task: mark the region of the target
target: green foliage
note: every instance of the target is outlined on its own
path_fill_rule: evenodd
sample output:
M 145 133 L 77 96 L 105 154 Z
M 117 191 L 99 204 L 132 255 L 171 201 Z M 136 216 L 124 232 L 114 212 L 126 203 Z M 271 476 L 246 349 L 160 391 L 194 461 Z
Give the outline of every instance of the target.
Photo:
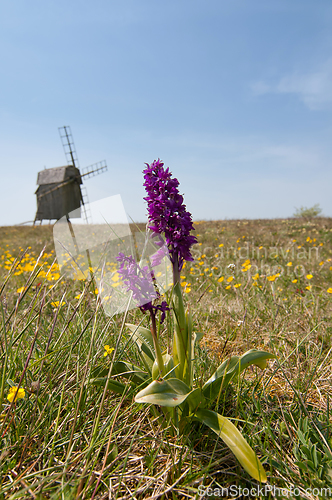
M 318 203 L 313 206 L 309 208 L 301 206 L 300 208 L 296 208 L 296 210 L 294 214 L 294 217 L 299 218 L 306 218 L 308 219 L 316 217 L 320 215 L 322 211 Z
M 136 344 L 141 360 L 146 372 L 128 363 L 120 362 L 113 363 L 110 369 L 112 375 L 119 375 L 129 377 L 132 383 L 145 387 L 136 394 L 135 401 L 139 403 L 146 403 L 160 406 L 165 409 L 165 414 L 169 422 L 175 427 L 177 432 L 186 428 L 186 424 L 191 420 L 198 420 L 212 429 L 225 443 L 232 451 L 246 471 L 255 479 L 261 482 L 267 482 L 267 477 L 263 467 L 252 449 L 235 426 L 225 417 L 206 409 L 227 387 L 230 381 L 251 365 L 255 365 L 264 370 L 267 365 L 267 360 L 277 356 L 266 352 L 252 349 L 240 357 L 234 356 L 223 362 L 215 372 L 202 387 L 194 387 L 195 373 L 195 355 L 194 346 L 197 339 L 201 338 L 201 334 L 193 335 L 193 324 L 191 312 L 185 309 L 180 283 L 176 283 L 172 291 L 173 326 L 174 330 L 172 356 L 168 353 L 158 356 L 161 352 L 160 341 L 157 337 L 157 329 L 153 330 L 155 321 L 155 315 L 150 331 L 144 327 L 127 324 L 131 338 Z M 97 386 L 102 381 L 100 373 L 91 382 Z M 105 386 L 109 381 L 109 375 L 104 374 Z
M 306 483 L 310 483 L 314 487 L 320 487 L 327 486 L 332 487 L 332 456 L 331 452 L 323 434 L 319 429 L 314 429 L 307 416 L 299 419 L 297 433 L 298 441 L 293 450 L 294 455 L 296 458 L 296 464 L 299 468 L 301 476 Z
M 267 481 L 266 473 L 258 458 L 237 428 L 226 418 L 213 411 L 204 409 L 198 409 L 195 413 L 195 417 L 214 431 L 225 443 L 229 447 L 246 471 L 256 480 L 263 483 Z
M 267 364 L 267 359 L 271 359 L 275 358 L 275 355 L 262 351 L 254 350 L 250 350 L 240 358 L 237 356 L 233 356 L 228 360 L 224 361 L 217 369 L 214 373 L 203 386 L 203 394 L 211 400 L 213 400 L 218 396 L 220 396 L 221 391 L 226 389 L 229 382 L 244 370 L 251 365 L 255 365 L 262 369 L 266 368 Z

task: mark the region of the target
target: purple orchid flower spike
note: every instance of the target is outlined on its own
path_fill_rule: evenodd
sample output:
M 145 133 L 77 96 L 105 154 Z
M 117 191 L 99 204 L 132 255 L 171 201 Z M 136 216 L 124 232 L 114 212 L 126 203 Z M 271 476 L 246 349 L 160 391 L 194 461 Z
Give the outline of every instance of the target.
M 144 185 L 148 196 L 144 198 L 148 205 L 149 228 L 157 234 L 164 234 L 168 248 L 173 267 L 174 284 L 179 281 L 179 273 L 185 260 L 194 261 L 189 248 L 197 241 L 196 237 L 190 234 L 190 230 L 194 230 L 191 213 L 187 211 L 183 201 L 183 196 L 178 193 L 179 180 L 173 178 L 168 168 L 164 169 L 164 164 L 159 159 L 151 163 L 143 172 L 145 181 Z
M 122 281 L 126 286 L 128 291 L 132 292 L 134 300 L 143 313 L 144 312 L 149 311 L 151 315 L 155 316 L 157 311 L 161 311 L 161 324 L 164 320 L 166 311 L 170 309 L 164 300 L 160 305 L 153 305 L 152 301 L 159 298 L 160 294 L 155 286 L 155 281 L 153 272 L 148 266 L 140 267 L 132 256 L 127 256 L 121 252 L 120 252 L 116 259 L 120 265 L 118 272 L 121 277 Z

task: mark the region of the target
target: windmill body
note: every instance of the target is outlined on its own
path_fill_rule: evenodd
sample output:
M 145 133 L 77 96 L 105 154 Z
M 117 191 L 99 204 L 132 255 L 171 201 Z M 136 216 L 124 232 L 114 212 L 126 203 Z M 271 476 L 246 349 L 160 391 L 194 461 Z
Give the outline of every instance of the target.
M 82 183 L 80 172 L 76 167 L 70 165 L 68 166 L 46 169 L 38 173 L 37 184 L 39 186 L 35 193 L 37 196 L 37 212 L 35 217 L 35 221 L 49 219 L 59 219 L 72 211 L 77 210 L 77 217 L 80 217 L 80 209 L 82 201 L 82 195 L 80 186 Z
M 107 166 L 105 161 L 100 162 L 84 169 L 80 172 L 79 166 L 70 128 L 66 126 L 59 128 L 60 135 L 68 163 L 67 166 L 45 169 L 38 173 L 37 181 L 38 187 L 35 193 L 37 197 L 37 210 L 35 218 L 35 222 L 45 220 L 59 219 L 74 211 L 74 217 L 81 218 L 81 206 L 83 209 L 83 216 L 88 223 L 87 206 L 86 208 L 87 196 L 82 194 L 82 178 L 94 176 L 99 174 L 107 170 Z

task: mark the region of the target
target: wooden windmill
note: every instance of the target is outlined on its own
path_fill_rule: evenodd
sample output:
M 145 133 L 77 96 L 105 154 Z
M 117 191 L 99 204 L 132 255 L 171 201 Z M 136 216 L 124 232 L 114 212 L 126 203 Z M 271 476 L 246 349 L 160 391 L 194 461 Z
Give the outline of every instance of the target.
M 83 210 L 82 215 L 87 223 L 89 218 L 87 207 L 88 200 L 85 189 L 82 185 L 82 178 L 88 178 L 107 171 L 106 161 L 104 160 L 80 170 L 76 152 L 71 131 L 69 126 L 59 127 L 59 131 L 67 162 L 67 166 L 45 169 L 38 173 L 37 181 L 38 187 L 35 193 L 37 197 L 37 210 L 34 222 L 38 221 L 55 219 L 57 220 L 75 210 L 75 217 L 81 217 L 81 206 Z

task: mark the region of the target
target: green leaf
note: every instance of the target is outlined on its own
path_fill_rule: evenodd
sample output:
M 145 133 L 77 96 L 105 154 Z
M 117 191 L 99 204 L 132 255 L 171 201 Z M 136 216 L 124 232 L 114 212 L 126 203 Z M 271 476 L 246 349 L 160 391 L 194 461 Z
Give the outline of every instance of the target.
M 122 361 L 118 361 L 113 364 L 112 375 L 117 375 L 122 376 L 132 381 L 136 384 L 141 384 L 145 382 L 148 377 L 148 374 L 140 369 L 140 368 L 130 363 Z
M 305 472 L 308 472 L 308 468 L 304 463 L 297 461 L 294 462 L 295 464 L 296 465 Z
M 118 381 L 114 380 L 109 380 L 108 384 L 107 385 L 107 389 L 119 394 L 123 394 L 126 388 L 126 385 Z M 99 378 L 96 378 L 91 380 L 92 385 L 104 387 L 106 383 L 107 379 L 107 377 L 103 377 Z
M 126 325 L 131 331 L 131 337 L 142 350 L 153 362 L 155 358 L 154 353 L 154 349 L 153 338 L 150 330 L 144 327 L 126 323 Z
M 180 284 L 176 283 L 173 288 L 173 312 L 175 329 L 173 337 L 173 355 L 174 363 L 176 367 L 175 372 L 178 378 L 182 380 L 186 380 L 190 385 L 190 369 L 189 369 L 191 354 L 191 348 L 188 352 L 188 324 L 185 312 Z
M 307 444 L 307 440 L 305 436 L 299 428 L 297 431 L 297 432 L 299 439 L 302 443 L 302 444 L 306 446 Z
M 174 371 L 175 373 L 174 366 L 174 362 L 172 357 L 167 353 L 163 355 L 162 356 L 163 362 L 165 370 L 165 378 L 170 378 L 174 377 Z M 160 372 L 159 371 L 159 367 L 157 361 L 156 359 L 152 367 L 152 379 L 155 380 L 159 377 Z
M 206 404 L 206 401 L 204 396 L 200 388 L 195 388 L 197 389 L 192 390 L 185 400 L 184 404 L 188 404 L 191 412 L 193 413 L 197 411 L 200 408 L 204 408 Z
M 232 378 L 238 375 L 250 365 L 255 365 L 263 369 L 267 364 L 267 359 L 277 358 L 276 356 L 267 352 L 252 349 L 246 353 L 240 358 L 236 356 L 231 357 L 230 359 L 223 362 L 203 386 L 203 394 L 210 399 L 215 399 L 220 393 L 222 389 L 225 389 Z
M 138 348 L 139 349 L 139 353 L 141 357 L 141 359 L 146 369 L 150 375 L 151 376 L 153 364 L 153 362 L 150 357 L 150 356 L 145 353 L 143 347 L 142 349 Z
M 132 331 L 131 336 L 137 346 L 142 360 L 145 367 L 151 375 L 153 364 L 155 359 L 154 350 L 153 339 L 150 330 L 144 327 L 126 323 L 126 326 Z
M 189 387 L 185 383 L 180 380 L 175 378 L 164 380 L 155 380 L 137 394 L 134 400 L 138 403 L 146 403 L 169 407 L 174 407 L 180 405 L 187 397 L 191 392 Z
M 193 347 L 193 332 L 192 334 L 193 325 L 192 316 L 189 307 L 185 316 L 186 320 L 186 324 L 187 346 L 186 351 L 187 355 L 186 362 L 183 373 L 183 380 L 192 388 L 193 384 L 194 372 L 194 367 L 193 358 L 194 360 L 193 352 L 194 348 Z
M 199 409 L 195 414 L 197 419 L 212 429 L 225 443 L 229 447 L 245 470 L 255 479 L 263 483 L 267 481 L 266 473 L 261 463 L 255 453 L 244 438 L 238 429 L 226 418 L 211 410 Z
M 193 350 L 197 341 L 198 342 L 203 338 L 204 334 L 205 333 L 199 332 L 194 332 L 193 337 Z M 193 355 L 192 357 L 194 357 Z
M 136 384 L 140 384 L 144 382 L 148 378 L 148 374 L 133 364 L 127 362 L 121 361 L 116 361 L 113 365 L 111 373 L 111 376 L 117 375 L 122 376 L 132 381 Z M 106 377 L 108 376 L 109 368 L 102 366 L 103 367 L 98 367 L 92 370 L 92 378 L 91 383 L 94 379 Z
M 229 359 L 223 362 L 217 369 L 204 385 L 202 389 L 205 396 L 210 399 L 215 399 L 220 392 L 222 388 L 226 388 L 228 384 L 235 374 L 234 368 L 238 367 L 238 362 L 239 358 L 236 356 L 234 356 Z
M 250 365 L 255 365 L 262 369 L 266 368 L 268 359 L 275 359 L 276 355 L 263 351 L 253 349 L 251 350 L 250 350 L 246 353 L 240 358 L 241 370 L 239 371 L 242 371 L 248 367 Z

